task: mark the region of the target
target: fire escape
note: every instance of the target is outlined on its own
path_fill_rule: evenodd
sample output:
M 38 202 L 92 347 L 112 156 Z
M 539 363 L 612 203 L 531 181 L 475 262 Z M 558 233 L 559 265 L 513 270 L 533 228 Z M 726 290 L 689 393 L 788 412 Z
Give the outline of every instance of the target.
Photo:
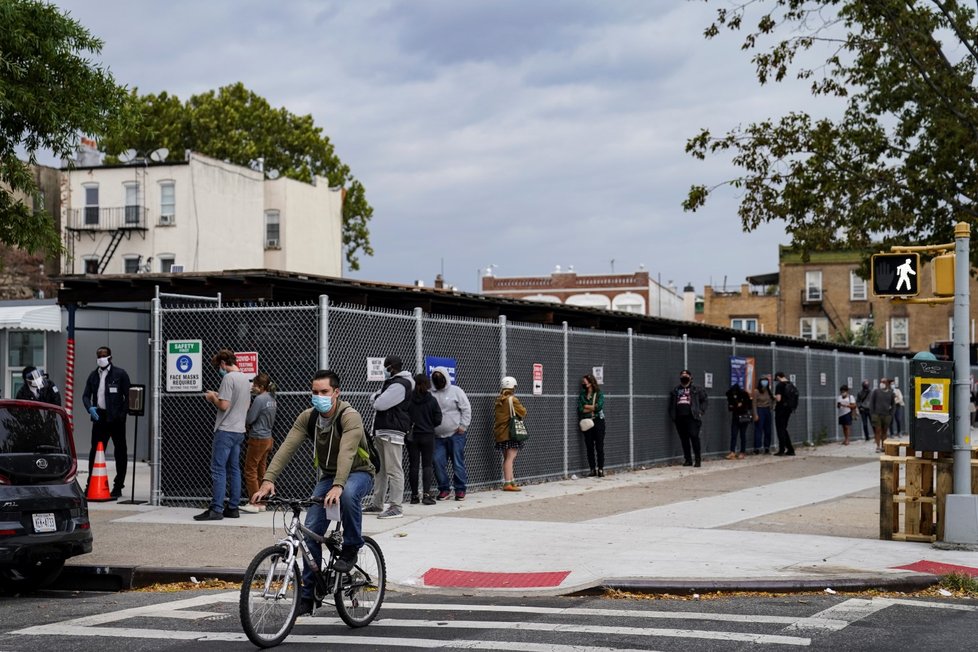
M 824 288 L 813 287 L 802 288 L 801 292 L 801 302 L 803 309 L 809 308 L 817 310 L 824 314 L 833 330 L 838 333 L 844 325 L 838 311 L 829 299 Z
M 104 249 L 98 256 L 97 264 L 85 268 L 84 273 L 104 273 L 123 239 L 130 239 L 134 233 L 145 239 L 147 230 L 148 209 L 142 206 L 129 205 L 122 207 L 110 207 L 88 206 L 81 209 L 71 209 L 68 213 L 68 222 L 66 228 L 68 234 L 75 237 L 67 238 L 69 261 L 74 259 L 74 243 L 84 237 L 90 237 L 93 242 L 97 242 L 100 235 L 109 234 L 109 239 Z

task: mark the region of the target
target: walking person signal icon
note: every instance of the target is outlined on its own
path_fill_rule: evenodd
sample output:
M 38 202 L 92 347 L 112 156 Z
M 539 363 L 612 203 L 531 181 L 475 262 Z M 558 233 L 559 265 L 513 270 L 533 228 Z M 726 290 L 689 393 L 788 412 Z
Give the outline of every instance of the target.
M 909 296 L 917 296 L 919 292 L 919 276 L 920 260 L 919 253 L 888 253 L 872 255 L 871 270 L 873 294 L 878 297 Z

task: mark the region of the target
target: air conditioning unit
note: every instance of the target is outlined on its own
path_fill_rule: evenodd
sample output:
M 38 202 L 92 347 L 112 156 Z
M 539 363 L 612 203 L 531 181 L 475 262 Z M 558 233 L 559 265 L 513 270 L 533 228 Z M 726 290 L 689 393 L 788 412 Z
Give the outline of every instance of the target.
M 171 214 L 161 214 L 160 217 L 159 224 L 162 226 L 172 226 L 175 222 L 175 215 Z
M 170 269 L 171 274 L 172 273 L 177 273 L 184 272 L 184 265 L 172 265 Z
M 267 239 L 266 242 L 266 248 L 271 248 L 275 249 L 279 248 L 279 240 L 277 239 Z

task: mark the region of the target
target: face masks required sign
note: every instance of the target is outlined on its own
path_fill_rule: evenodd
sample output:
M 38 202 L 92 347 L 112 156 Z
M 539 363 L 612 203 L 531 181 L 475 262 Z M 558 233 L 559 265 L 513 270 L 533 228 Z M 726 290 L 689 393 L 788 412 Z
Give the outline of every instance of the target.
M 202 340 L 167 340 L 166 345 L 166 392 L 202 392 Z

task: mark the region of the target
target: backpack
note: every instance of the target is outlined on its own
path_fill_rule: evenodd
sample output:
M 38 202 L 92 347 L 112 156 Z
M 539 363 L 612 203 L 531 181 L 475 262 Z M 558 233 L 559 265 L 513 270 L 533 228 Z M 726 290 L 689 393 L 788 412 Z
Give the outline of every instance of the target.
M 799 402 L 799 393 L 795 385 L 790 382 L 786 382 L 784 389 L 784 399 L 786 407 L 793 413 L 798 408 Z
M 376 448 L 373 435 L 364 429 L 364 432 L 367 444 L 366 453 L 375 469 L 379 471 L 380 467 L 380 455 Z M 315 432 L 317 420 L 313 414 L 311 414 L 307 424 L 307 437 L 315 444 Z M 349 406 L 347 406 L 339 411 L 333 421 L 338 435 L 342 438 L 343 430 L 341 417 Z M 358 452 L 362 457 L 363 446 L 359 446 Z

